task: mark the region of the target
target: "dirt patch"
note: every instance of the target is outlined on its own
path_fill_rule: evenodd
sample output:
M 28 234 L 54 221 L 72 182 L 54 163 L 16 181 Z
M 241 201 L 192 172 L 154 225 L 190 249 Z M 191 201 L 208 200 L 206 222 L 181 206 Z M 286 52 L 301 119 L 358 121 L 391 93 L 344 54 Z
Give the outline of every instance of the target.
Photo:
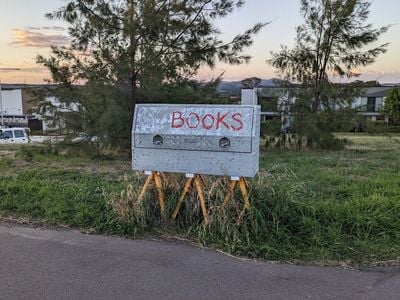
M 75 170 L 93 174 L 100 174 L 104 175 L 108 174 L 111 175 L 120 176 L 127 173 L 132 172 L 130 162 L 126 161 L 114 161 L 112 162 L 96 162 L 72 164 L 70 165 L 64 162 L 53 162 L 52 165 L 53 168 L 61 168 L 65 170 Z
M 0 150 L 0 158 L 15 158 L 15 151 L 7 150 Z

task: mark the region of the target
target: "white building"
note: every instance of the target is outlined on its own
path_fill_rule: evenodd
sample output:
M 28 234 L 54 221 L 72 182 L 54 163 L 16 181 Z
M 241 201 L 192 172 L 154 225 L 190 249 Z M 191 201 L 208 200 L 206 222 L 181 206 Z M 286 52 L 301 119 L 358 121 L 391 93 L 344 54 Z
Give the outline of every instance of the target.
M 261 107 L 261 120 L 264 121 L 271 118 L 281 117 L 285 114 L 286 115 L 290 114 L 290 105 L 296 101 L 296 97 L 289 96 L 288 88 L 274 87 L 262 87 L 264 88 L 244 89 L 241 92 L 241 104 L 259 104 Z M 388 121 L 388 118 L 383 114 L 382 109 L 384 104 L 385 96 L 390 90 L 394 88 L 393 86 L 379 86 L 377 87 L 366 87 L 363 89 L 360 97 L 355 98 L 351 105 L 351 108 L 358 110 L 359 114 L 365 116 L 366 118 L 374 121 L 379 120 L 384 120 Z
M 22 90 L 20 89 L 7 89 L 3 90 L 3 88 L 1 92 L 2 108 L 3 115 L 4 117 L 13 116 L 17 116 L 19 117 L 24 115 L 22 99 Z
M 20 85 L 1 84 L 0 111 L 0 115 L 2 119 L 2 124 L 10 126 L 19 126 L 28 127 L 29 120 L 33 118 L 29 112 L 31 108 L 30 98 L 28 94 Z
M 364 89 L 360 97 L 354 99 L 352 106 L 353 109 L 357 109 L 361 115 L 364 115 L 368 119 L 375 121 L 380 119 L 381 120 L 386 119 L 382 111 L 384 104 L 386 94 L 394 87 L 382 86 L 380 87 L 369 87 Z
M 42 130 L 44 131 L 49 130 L 51 126 L 45 122 L 40 114 L 36 114 L 32 112 L 33 105 L 31 96 L 26 89 L 34 87 L 34 86 L 8 84 L 1 84 L 0 111 L 0 116 L 2 115 L 4 125 L 12 127 L 28 127 L 32 130 Z M 47 100 L 56 103 L 57 101 L 50 96 Z

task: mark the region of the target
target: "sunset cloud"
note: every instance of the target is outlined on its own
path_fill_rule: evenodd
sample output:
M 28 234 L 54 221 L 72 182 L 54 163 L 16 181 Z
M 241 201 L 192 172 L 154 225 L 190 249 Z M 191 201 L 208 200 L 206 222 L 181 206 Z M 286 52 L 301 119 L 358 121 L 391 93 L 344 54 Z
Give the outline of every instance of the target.
M 60 31 L 65 31 L 65 28 L 64 27 L 56 26 L 44 26 L 40 27 L 28 26 L 27 29 L 30 30 L 43 30 Z
M 70 39 L 67 35 L 63 34 L 66 30 L 64 28 L 57 26 L 53 26 L 49 27 L 45 26 L 43 27 L 28 27 L 24 29 L 13 29 L 13 40 L 9 45 L 16 47 L 26 47 L 43 48 L 47 48 L 51 46 L 66 46 L 70 43 Z
M 370 70 L 363 72 L 359 79 L 366 81 L 370 80 L 374 80 L 378 81 L 382 83 L 389 83 L 387 82 L 396 83 L 400 83 L 400 72 L 396 71 L 385 71 L 374 70 Z

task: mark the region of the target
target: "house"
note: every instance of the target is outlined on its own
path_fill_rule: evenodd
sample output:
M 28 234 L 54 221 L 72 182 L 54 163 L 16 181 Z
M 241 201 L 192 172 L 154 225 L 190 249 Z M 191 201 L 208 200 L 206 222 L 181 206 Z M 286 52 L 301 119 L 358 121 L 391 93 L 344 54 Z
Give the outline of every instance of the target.
M 352 108 L 353 108 L 359 111 L 359 114 L 364 116 L 368 119 L 374 121 L 380 120 L 384 120 L 388 123 L 388 117 L 383 114 L 382 110 L 384 105 L 384 101 L 387 93 L 394 87 L 392 86 L 380 86 L 376 87 L 368 87 L 363 90 L 360 97 L 355 98 L 352 104 Z
M 257 104 L 261 106 L 261 120 L 265 121 L 272 118 L 282 118 L 286 115 L 290 115 L 290 107 L 296 100 L 295 96 L 290 95 L 290 92 L 295 90 L 298 86 L 294 85 L 290 88 L 283 88 L 278 86 L 274 86 L 250 89 L 243 89 L 241 92 L 241 103 L 244 104 L 253 105 Z M 384 85 L 382 86 L 366 87 L 362 89 L 361 95 L 353 100 L 351 107 L 359 112 L 359 114 L 372 121 L 384 120 L 388 123 L 388 118 L 382 111 L 386 94 L 396 86 L 391 85 Z M 283 124 L 288 121 L 282 120 Z
M 0 105 L 0 125 L 12 127 L 28 127 L 32 130 L 43 130 L 45 131 L 49 129 L 48 125 L 39 114 L 32 113 L 33 104 L 32 101 L 32 97 L 28 91 L 29 88 L 41 87 L 37 85 L 13 84 L 1 84 Z M 48 101 L 57 102 L 53 98 Z
M 29 120 L 34 119 L 34 117 L 29 113 L 32 107 L 30 101 L 30 97 L 26 90 L 20 85 L 2 84 L 1 86 L 0 105 L 0 109 L 1 121 L 4 125 L 9 126 L 13 126 L 28 127 Z

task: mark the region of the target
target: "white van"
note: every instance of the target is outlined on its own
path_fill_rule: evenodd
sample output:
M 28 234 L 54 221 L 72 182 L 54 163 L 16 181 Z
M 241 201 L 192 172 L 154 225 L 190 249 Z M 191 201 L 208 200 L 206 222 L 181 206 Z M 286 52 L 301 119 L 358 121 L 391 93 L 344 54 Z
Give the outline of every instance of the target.
M 4 128 L 0 129 L 0 144 L 22 144 L 29 143 L 29 138 L 25 128 L 15 127 L 13 128 Z

